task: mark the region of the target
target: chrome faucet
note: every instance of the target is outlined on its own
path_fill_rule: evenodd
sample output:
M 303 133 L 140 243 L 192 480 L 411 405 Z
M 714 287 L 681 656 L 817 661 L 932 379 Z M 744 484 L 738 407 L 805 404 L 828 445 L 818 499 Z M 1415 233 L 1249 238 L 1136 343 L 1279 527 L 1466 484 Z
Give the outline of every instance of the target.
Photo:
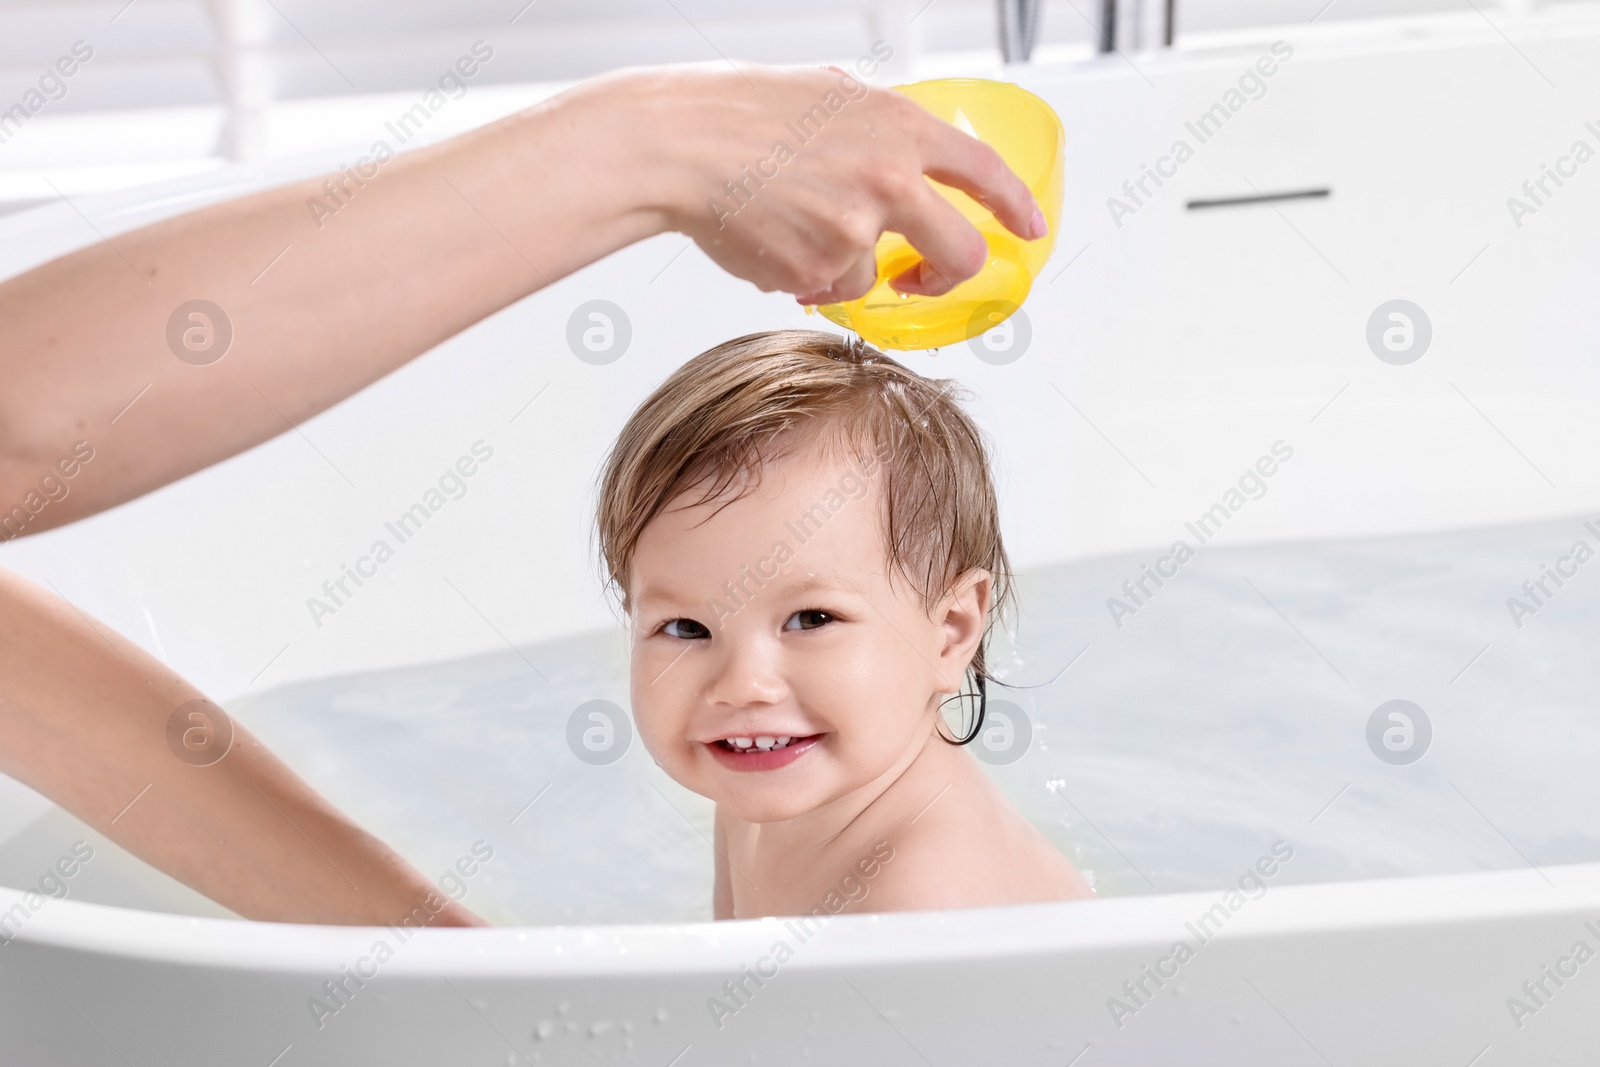
M 1173 47 L 1176 18 L 1176 0 L 1100 0 L 1096 28 L 1096 50 L 1101 53 L 1144 50 L 1156 46 Z M 1003 57 L 1006 63 L 1028 62 L 1036 37 L 1039 4 L 1033 0 L 998 0 L 1000 42 Z
M 1040 4 L 1038 0 L 997 0 L 998 6 L 1000 44 L 1003 60 L 1009 64 L 1029 61 L 1035 42 Z M 1104 0 L 1113 4 L 1115 0 Z

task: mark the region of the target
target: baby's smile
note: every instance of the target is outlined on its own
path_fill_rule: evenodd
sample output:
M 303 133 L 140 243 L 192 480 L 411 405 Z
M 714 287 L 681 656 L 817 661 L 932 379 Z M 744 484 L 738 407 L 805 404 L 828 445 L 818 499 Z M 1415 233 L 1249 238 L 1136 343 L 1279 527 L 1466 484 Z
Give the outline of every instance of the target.
M 821 733 L 802 737 L 763 735 L 724 738 L 711 742 L 707 746 L 722 765 L 736 771 L 745 772 L 771 771 L 792 765 L 815 746 L 822 738 Z

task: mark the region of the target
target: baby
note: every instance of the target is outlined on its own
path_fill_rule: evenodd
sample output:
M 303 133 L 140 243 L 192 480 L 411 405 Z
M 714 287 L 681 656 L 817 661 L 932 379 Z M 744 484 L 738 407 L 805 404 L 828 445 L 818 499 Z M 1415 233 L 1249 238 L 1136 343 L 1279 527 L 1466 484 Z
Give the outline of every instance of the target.
M 1084 898 L 1092 893 L 1071 863 L 1009 805 L 964 747 L 980 730 L 987 674 L 985 644 L 992 618 L 1008 597 L 1008 571 L 984 442 L 946 383 L 922 378 L 862 343 L 814 331 L 778 331 L 741 337 L 701 354 L 669 377 L 630 418 L 608 459 L 600 490 L 598 529 L 602 557 L 631 621 L 631 700 L 640 736 L 656 762 L 680 784 L 716 802 L 714 917 L 732 918 L 981 906 Z M 953 732 L 943 710 L 953 702 L 967 710 L 961 730 Z

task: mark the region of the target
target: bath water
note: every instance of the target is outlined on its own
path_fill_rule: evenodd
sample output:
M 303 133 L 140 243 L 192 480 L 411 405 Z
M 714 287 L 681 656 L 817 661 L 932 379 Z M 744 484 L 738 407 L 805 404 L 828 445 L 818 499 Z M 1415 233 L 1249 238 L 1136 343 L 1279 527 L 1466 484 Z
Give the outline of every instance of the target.
M 1272 884 L 1429 874 L 1600 860 L 1600 715 L 1600 568 L 1580 568 L 1559 587 L 1547 579 L 1535 613 L 1511 613 L 1508 598 L 1533 606 L 1523 588 L 1583 540 L 1600 545 L 1578 519 L 1394 538 L 1231 548 L 1207 544 L 1159 589 L 1147 580 L 1136 613 L 1115 619 L 1106 603 L 1166 550 L 1046 567 L 1019 576 L 1020 614 L 992 657 L 1007 684 L 990 694 L 1022 711 L 1025 749 L 990 749 L 993 775 L 1022 812 L 1111 895 L 1224 887 L 1280 839 L 1294 849 Z M 497 923 L 540 924 L 704 920 L 711 914 L 711 805 L 666 778 L 634 737 L 613 763 L 583 762 L 568 744 L 568 722 L 578 705 L 600 699 L 627 708 L 626 639 L 619 630 L 456 661 L 295 684 L 232 704 L 231 710 L 340 807 L 436 877 L 481 840 L 494 852 L 465 885 L 466 903 Z M 1396 753 L 1368 737 L 1373 712 L 1389 700 L 1409 700 L 1428 720 L 1410 725 L 1411 752 Z

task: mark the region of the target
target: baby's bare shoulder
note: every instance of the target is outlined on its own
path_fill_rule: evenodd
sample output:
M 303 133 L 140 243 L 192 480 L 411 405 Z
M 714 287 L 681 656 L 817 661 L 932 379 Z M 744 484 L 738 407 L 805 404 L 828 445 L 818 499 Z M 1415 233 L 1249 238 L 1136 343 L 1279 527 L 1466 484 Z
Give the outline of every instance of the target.
M 1092 896 L 1092 891 L 1067 858 L 1011 808 L 992 808 L 981 803 L 967 807 L 954 806 L 944 812 L 932 811 L 883 835 L 879 873 L 870 883 L 868 896 L 855 909 L 862 911 L 891 911 L 993 906 L 1006 904 L 1069 900 Z

